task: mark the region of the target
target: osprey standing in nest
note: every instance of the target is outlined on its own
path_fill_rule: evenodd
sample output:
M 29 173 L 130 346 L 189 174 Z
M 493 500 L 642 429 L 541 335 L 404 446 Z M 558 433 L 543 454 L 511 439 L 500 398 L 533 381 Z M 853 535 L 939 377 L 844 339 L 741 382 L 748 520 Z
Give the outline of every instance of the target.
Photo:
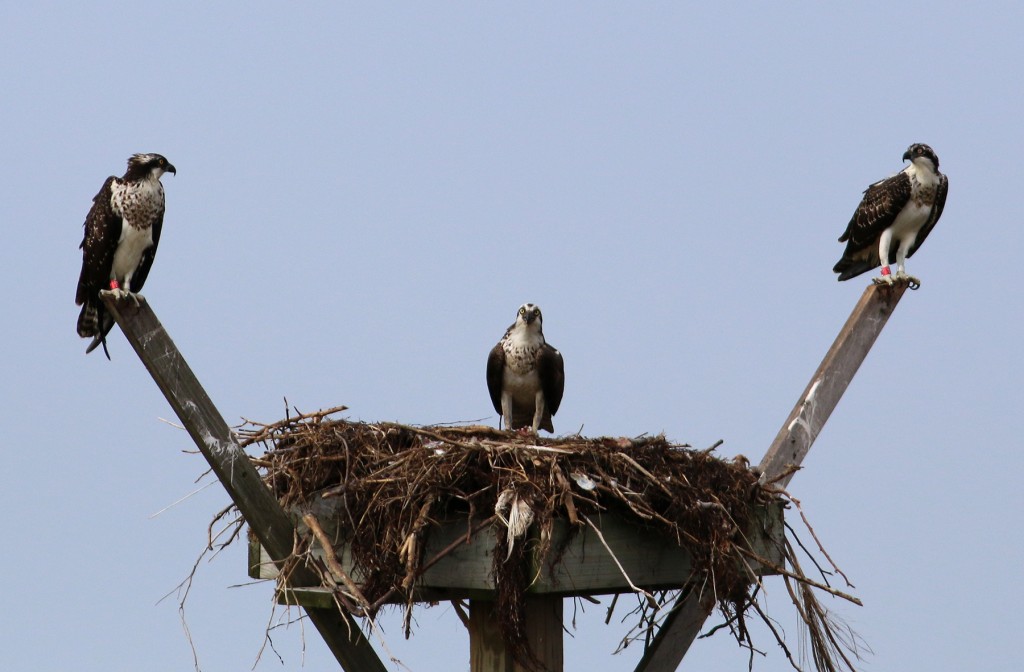
M 164 193 L 160 178 L 165 172 L 176 173 L 174 166 L 158 153 L 134 154 L 128 161 L 127 170 L 122 178 L 109 176 L 94 199 L 84 225 L 84 237 L 80 246 L 83 251 L 83 262 L 76 295 L 76 304 L 83 306 L 76 326 L 80 337 L 93 339 L 86 352 L 90 352 L 101 344 L 109 360 L 105 339 L 114 324 L 113 318 L 108 314 L 100 298 L 100 291 L 109 290 L 119 298 L 131 297 L 138 305 L 137 292 L 141 290 L 152 266 L 161 232 L 165 208 Z
M 948 178 L 939 171 L 939 158 L 928 145 L 917 143 L 910 146 L 903 156 L 903 160 L 912 162 L 900 173 L 870 185 L 839 241 L 848 243 L 843 255 L 834 267 L 840 281 L 847 280 L 881 265 L 881 276 L 873 281 L 877 284 L 892 284 L 896 281 L 908 281 L 913 289 L 919 286 L 921 281 L 905 272 L 905 260 L 913 255 L 922 244 L 941 216 L 947 196 Z M 895 276 L 891 275 L 889 265 L 894 255 L 898 267 Z
M 557 412 L 564 391 L 564 373 L 563 358 L 558 350 L 546 343 L 542 330 L 542 315 L 539 307 L 529 302 L 520 306 L 516 319 L 490 353 L 487 362 L 487 382 L 494 409 L 501 415 L 505 429 L 531 428 L 535 435 L 539 429 L 554 433 L 551 417 Z

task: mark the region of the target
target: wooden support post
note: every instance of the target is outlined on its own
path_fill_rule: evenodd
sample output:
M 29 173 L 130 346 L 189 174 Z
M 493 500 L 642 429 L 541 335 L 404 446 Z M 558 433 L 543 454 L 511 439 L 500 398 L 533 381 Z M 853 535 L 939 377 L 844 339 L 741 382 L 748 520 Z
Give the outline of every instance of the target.
M 544 672 L 563 672 L 563 647 L 562 628 L 563 598 L 559 596 L 531 596 L 526 597 L 526 606 L 524 615 L 527 640 Z M 486 600 L 470 600 L 470 672 L 533 672 L 529 669 L 515 662 L 505 646 L 499 631 L 494 601 Z
M 789 467 L 799 467 L 885 325 L 907 288 L 907 282 L 893 285 L 870 285 L 865 291 L 766 453 L 759 467 L 769 481 L 774 480 Z M 794 475 L 795 470 L 775 482 L 779 487 L 786 487 Z
M 158 386 L 251 528 L 275 563 L 282 563 L 293 553 L 294 525 L 271 492 L 262 482 L 257 471 L 239 445 L 236 438 L 145 300 L 137 306 L 130 300 L 117 301 L 108 293 L 101 293 L 102 299 Z M 385 667 L 363 634 L 354 618 L 335 609 L 306 608 L 306 612 L 343 668 L 350 672 L 386 672 Z M 296 566 L 291 576 L 299 585 L 319 583 L 312 571 L 303 566 Z
M 770 481 L 789 469 L 799 467 L 907 288 L 907 283 L 898 283 L 892 286 L 871 284 L 867 288 L 765 455 L 759 467 Z M 676 605 L 636 668 L 634 672 L 670 672 L 676 670 L 715 605 L 715 596 L 706 590 L 701 596 L 688 595 Z M 775 482 L 784 488 L 793 477 L 792 471 Z

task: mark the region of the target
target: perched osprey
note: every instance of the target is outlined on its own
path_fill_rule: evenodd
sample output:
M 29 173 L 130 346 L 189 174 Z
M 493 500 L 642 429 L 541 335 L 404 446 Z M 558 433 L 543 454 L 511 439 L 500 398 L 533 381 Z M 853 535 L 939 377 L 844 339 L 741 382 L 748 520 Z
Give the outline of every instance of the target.
M 501 415 L 506 429 L 531 428 L 535 435 L 539 429 L 554 433 L 551 417 L 558 411 L 564 388 L 564 373 L 563 358 L 558 350 L 546 343 L 542 330 L 542 315 L 539 307 L 527 302 L 519 308 L 516 320 L 489 354 L 487 362 L 487 382 L 494 409 Z
M 939 159 L 928 145 L 918 143 L 910 146 L 902 158 L 911 162 L 903 171 L 869 186 L 839 242 L 846 242 L 847 246 L 841 258 L 834 267 L 840 281 L 849 279 L 882 265 L 881 276 L 873 281 L 879 283 L 893 284 L 894 280 L 907 280 L 915 289 L 921 282 L 905 272 L 905 260 L 913 255 L 922 244 L 941 216 L 947 196 L 948 178 L 939 171 Z M 891 275 L 889 265 L 894 255 L 897 266 L 896 276 Z
M 99 298 L 100 290 L 110 290 L 121 298 L 129 297 L 138 302 L 136 293 L 142 289 L 154 259 L 161 232 L 165 207 L 164 192 L 160 179 L 165 172 L 176 173 L 174 166 L 158 153 L 136 154 L 129 158 L 126 172 L 121 179 L 110 175 L 95 198 L 84 224 L 84 237 L 80 247 L 83 251 L 83 263 L 76 295 L 76 304 L 83 306 L 76 326 L 80 337 L 93 339 L 86 352 L 90 352 L 101 344 L 109 360 L 105 339 L 114 322 Z

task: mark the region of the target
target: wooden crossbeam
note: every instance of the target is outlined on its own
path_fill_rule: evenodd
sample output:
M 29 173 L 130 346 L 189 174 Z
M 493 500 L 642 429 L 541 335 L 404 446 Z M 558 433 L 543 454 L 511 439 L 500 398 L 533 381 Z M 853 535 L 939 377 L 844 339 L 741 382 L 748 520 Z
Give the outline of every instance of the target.
M 759 467 L 768 480 L 778 479 L 775 484 L 786 487 L 799 467 L 907 288 L 906 282 L 890 286 L 873 284 L 868 286 L 763 458 Z M 636 668 L 634 672 L 671 672 L 676 670 L 714 607 L 716 598 L 711 589 L 700 592 L 691 591 L 677 602 Z
M 566 520 L 555 520 L 544 543 L 559 550 L 559 562 L 552 564 L 540 553 L 540 531 L 533 528 L 525 541 L 531 549 L 522 558 L 531 581 L 526 590 L 527 596 L 588 596 L 629 592 L 633 585 L 652 591 L 682 587 L 692 578 L 694 561 L 688 549 L 680 545 L 675 538 L 651 532 L 627 518 L 607 511 L 593 528 L 574 529 Z M 411 588 L 414 602 L 460 599 L 493 599 L 498 586 L 492 567 L 494 560 L 494 535 L 475 533 L 466 541 L 467 531 L 487 521 L 454 515 L 434 520 L 420 542 L 420 554 L 424 561 L 445 554 L 420 574 Z M 744 537 L 751 551 L 776 567 L 784 564 L 784 513 L 781 501 L 770 506 L 756 506 Z M 347 540 L 349 521 L 341 498 L 316 496 L 303 504 L 302 510 L 315 516 L 327 539 Z M 270 557 L 257 540 L 251 540 L 247 562 L 251 578 L 276 579 L 279 575 Z M 318 582 L 308 589 L 297 589 L 279 597 L 300 605 L 322 606 L 332 599 L 332 593 Z M 358 584 L 366 580 L 366 570 L 354 562 L 350 540 L 338 541 L 333 548 L 337 563 Z M 747 560 L 741 567 L 762 576 L 775 573 L 772 568 Z M 313 558 L 324 558 L 323 547 L 318 544 L 309 549 Z M 394 594 L 395 603 L 405 604 L 406 594 Z M 300 522 L 299 536 L 307 534 Z
M 269 489 L 262 482 L 257 471 L 239 445 L 236 438 L 145 300 L 137 306 L 132 300 L 116 300 L 109 292 L 100 294 L 107 309 L 111 313 L 178 417 L 249 525 L 275 563 L 283 563 L 292 553 L 295 527 Z M 338 609 L 305 607 L 307 614 L 344 670 L 351 672 L 385 672 L 385 667 L 363 634 L 354 618 Z M 310 569 L 296 565 L 291 575 L 298 585 L 310 585 L 318 581 Z

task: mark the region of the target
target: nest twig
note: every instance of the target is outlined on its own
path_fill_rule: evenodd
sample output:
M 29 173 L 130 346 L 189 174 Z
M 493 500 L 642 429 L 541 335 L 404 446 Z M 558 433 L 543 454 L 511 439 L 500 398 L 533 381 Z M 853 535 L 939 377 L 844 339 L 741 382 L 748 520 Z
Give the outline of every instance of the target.
M 325 552 L 323 561 L 311 561 L 308 549 L 301 553 L 333 591 L 337 607 L 371 619 L 384 603 L 402 600 L 411 615 L 415 583 L 428 569 L 481 532 L 497 525 L 493 568 L 499 623 L 512 654 L 529 668 L 536 664 L 523 630 L 525 590 L 532 581 L 525 543 L 518 543 L 517 524 L 541 531 L 528 551 L 550 568 L 559 562 L 563 548 L 551 548 L 551 527 L 557 518 L 578 529 L 591 525 L 591 517 L 611 510 L 685 546 L 693 560 L 694 580 L 711 587 L 731 622 L 738 622 L 741 644 L 750 645 L 742 618 L 758 588 L 748 563 L 772 564 L 748 548 L 742 533 L 750 527 L 757 509 L 786 494 L 763 486 L 744 461 L 726 462 L 711 453 L 668 441 L 664 436 L 541 439 L 482 426 L 415 427 L 396 423 L 358 423 L 327 418 L 345 407 L 293 416 L 271 424 L 249 423 L 238 430 L 242 446 L 263 445 L 265 454 L 251 458 L 282 505 L 294 512 L 311 532 L 301 548 L 310 549 L 314 537 Z M 837 645 L 842 642 L 810 591 L 813 586 L 851 600 L 856 598 L 806 578 L 793 560 L 791 546 L 786 554 L 791 569 L 772 567 L 799 587 L 789 589 L 816 642 L 814 660 L 824 671 L 853 666 Z M 637 586 L 638 635 L 648 642 L 677 591 L 658 591 L 660 599 Z M 439 519 L 467 518 L 466 535 L 426 558 L 424 537 Z M 317 502 L 335 500 L 342 523 L 332 538 L 313 514 Z M 351 571 L 341 568 L 332 546 L 345 546 L 351 558 Z M 759 607 L 751 610 L 767 619 Z

